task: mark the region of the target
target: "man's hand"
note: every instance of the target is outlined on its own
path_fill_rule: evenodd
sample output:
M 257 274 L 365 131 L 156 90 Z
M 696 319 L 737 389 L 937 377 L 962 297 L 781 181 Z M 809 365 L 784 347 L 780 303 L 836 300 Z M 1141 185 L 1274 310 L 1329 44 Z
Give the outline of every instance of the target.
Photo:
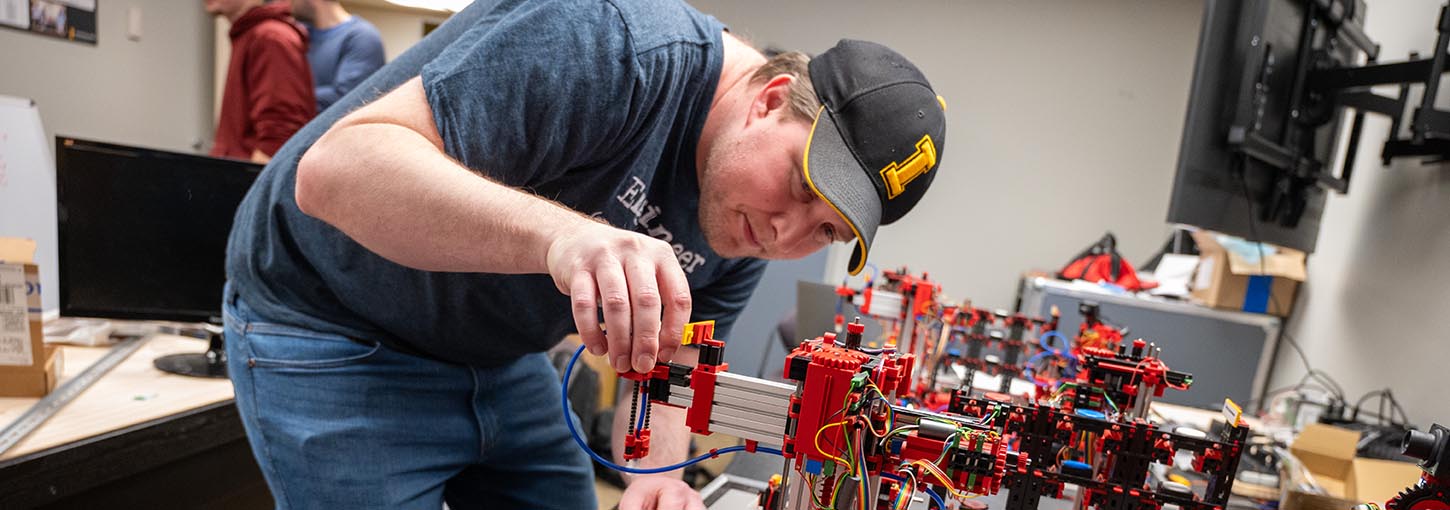
M 689 284 L 670 245 L 658 239 L 591 221 L 581 221 L 578 225 L 564 230 L 550 243 L 546 257 L 548 271 L 560 291 L 571 296 L 573 316 L 583 344 L 595 355 L 607 354 L 614 370 L 646 372 L 654 368 L 656 359 L 669 361 L 679 346 L 676 337 L 690 316 L 691 302 Z M 601 331 L 596 310 L 603 307 L 607 331 Z
M 618 505 L 619 510 L 707 510 L 700 495 L 681 480 L 663 476 L 643 476 L 635 479 L 625 490 Z

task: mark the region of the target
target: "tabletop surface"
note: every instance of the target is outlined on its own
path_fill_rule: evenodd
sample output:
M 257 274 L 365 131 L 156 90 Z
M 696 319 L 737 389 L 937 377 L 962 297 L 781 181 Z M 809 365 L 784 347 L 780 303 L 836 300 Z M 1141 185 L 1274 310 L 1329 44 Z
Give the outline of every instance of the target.
M 205 352 L 207 345 L 205 341 L 175 335 L 157 335 L 87 389 L 14 447 L 0 455 L 1 460 L 36 452 L 210 404 L 232 399 L 233 391 L 229 380 L 197 378 L 164 373 L 152 366 L 152 360 L 168 354 Z M 106 354 L 110 347 L 64 346 L 63 351 L 63 370 L 59 384 L 64 384 Z M 0 427 L 9 426 L 40 398 L 0 398 Z

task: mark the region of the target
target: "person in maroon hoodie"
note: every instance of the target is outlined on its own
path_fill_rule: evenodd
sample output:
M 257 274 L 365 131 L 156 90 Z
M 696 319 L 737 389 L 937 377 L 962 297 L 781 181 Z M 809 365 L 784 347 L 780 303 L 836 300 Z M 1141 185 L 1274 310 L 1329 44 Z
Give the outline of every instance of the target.
M 290 7 L 286 2 L 266 3 L 262 0 L 204 0 L 207 13 L 226 17 L 230 22 L 231 56 L 211 155 L 265 163 L 298 130 L 317 113 L 310 69 L 306 57 L 307 31 L 291 17 Z

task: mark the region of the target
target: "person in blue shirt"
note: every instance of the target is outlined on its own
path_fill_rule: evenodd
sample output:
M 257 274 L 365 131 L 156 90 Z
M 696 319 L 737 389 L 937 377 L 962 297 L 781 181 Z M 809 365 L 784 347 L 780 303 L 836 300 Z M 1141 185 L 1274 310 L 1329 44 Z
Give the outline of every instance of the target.
M 384 65 L 385 60 L 384 47 L 378 30 L 366 20 L 352 15 L 336 0 L 291 0 L 292 14 L 308 28 L 309 38 L 307 57 L 312 70 L 318 112 L 322 112 Z
M 595 508 L 591 465 L 571 439 L 562 415 L 559 378 L 543 353 L 571 332 L 620 372 L 650 370 L 658 359 L 690 364 L 697 353 L 678 344 L 686 321 L 716 319 L 716 337 L 724 340 L 771 258 L 800 258 L 835 242 L 857 241 L 848 270 L 861 271 L 877 227 L 897 220 L 917 203 L 937 173 L 944 144 L 945 105 L 913 63 L 882 45 L 846 40 L 813 58 L 794 51 L 768 58 L 680 0 L 477 0 L 320 115 L 281 148 L 238 209 L 229 242 L 224 310 L 228 367 L 250 444 L 279 508 Z M 704 509 L 699 496 L 674 473 L 632 477 L 620 508 Z M 654 412 L 649 467 L 683 461 L 689 442 L 682 411 L 660 407 Z M 618 432 L 627 411 L 615 413 Z

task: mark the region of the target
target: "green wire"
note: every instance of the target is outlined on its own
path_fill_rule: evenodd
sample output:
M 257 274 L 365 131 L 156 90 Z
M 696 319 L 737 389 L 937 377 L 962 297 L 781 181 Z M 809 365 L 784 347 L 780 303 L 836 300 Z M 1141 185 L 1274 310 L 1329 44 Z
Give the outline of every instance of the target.
M 910 429 L 918 427 L 914 425 L 904 425 L 887 433 L 881 440 L 881 444 L 884 448 L 885 443 L 891 439 L 894 436 L 904 431 Z
M 830 509 L 835 510 L 838 499 L 839 491 L 842 485 L 844 485 L 844 479 L 838 478 L 832 493 L 830 500 Z
M 1088 388 L 1102 395 L 1104 399 L 1115 414 L 1121 412 L 1106 391 L 1100 388 L 1092 387 Z M 1069 388 L 1078 388 L 1078 385 L 1074 383 L 1062 383 L 1050 399 L 1055 401 L 1057 399 Z
M 935 463 L 939 466 L 945 459 L 949 451 L 959 445 L 960 434 L 963 429 L 956 429 L 950 437 L 941 453 Z
M 1100 388 L 1092 388 L 1103 396 L 1105 400 L 1113 410 L 1116 413 L 1120 412 L 1118 408 L 1110 397 L 1106 391 Z
M 850 396 L 856 389 L 862 385 L 861 379 L 857 378 L 853 378 L 850 388 L 846 393 L 842 402 L 842 411 L 843 417 L 851 412 L 850 405 Z M 855 455 L 852 448 L 851 443 L 850 436 L 844 424 L 841 429 L 845 445 L 846 459 L 854 459 Z M 830 509 L 835 510 L 835 506 L 838 499 L 840 489 L 844 482 L 844 476 L 838 477 L 830 499 Z M 843 466 L 846 470 L 848 474 L 855 474 L 856 468 L 847 463 Z M 817 502 L 818 507 L 824 506 Z

